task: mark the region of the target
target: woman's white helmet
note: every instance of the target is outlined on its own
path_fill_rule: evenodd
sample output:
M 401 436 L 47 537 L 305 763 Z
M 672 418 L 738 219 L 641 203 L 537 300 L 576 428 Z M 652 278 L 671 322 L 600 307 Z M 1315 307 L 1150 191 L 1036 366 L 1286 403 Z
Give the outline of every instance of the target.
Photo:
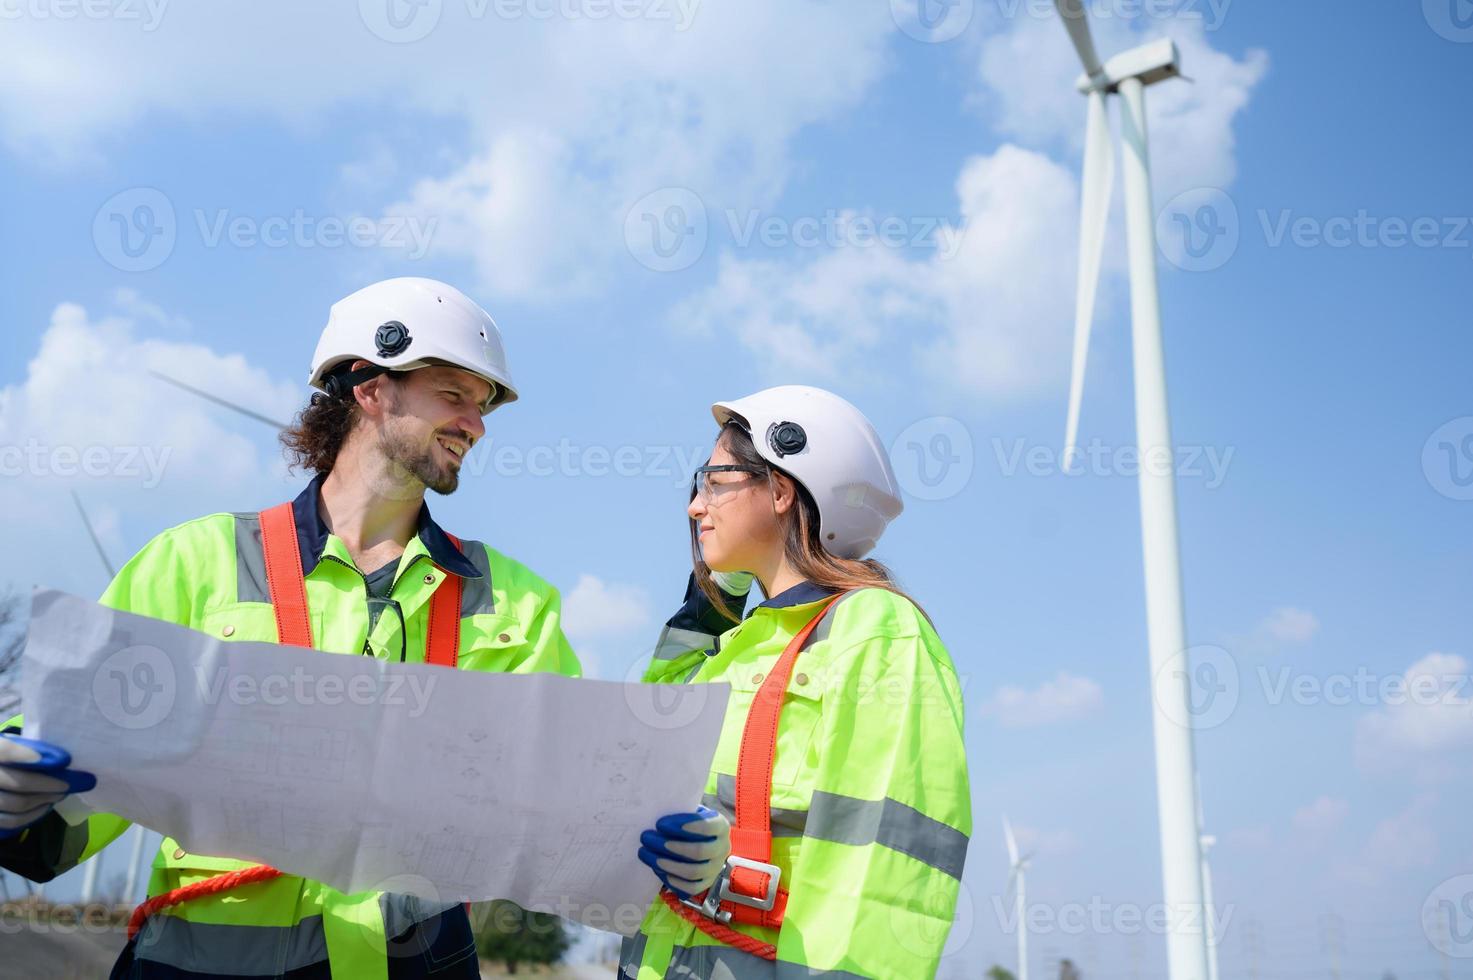
M 357 360 L 365 360 L 382 369 L 403 371 L 445 363 L 476 374 L 494 387 L 489 404 L 492 408 L 516 400 L 517 394 L 508 370 L 500 332 L 491 316 L 467 296 L 448 284 L 427 278 L 405 277 L 385 280 L 366 286 L 334 304 L 314 355 L 309 384 L 334 396 L 345 392 L 335 372 Z M 366 376 L 348 380 L 347 388 L 360 383 L 376 372 L 366 370 Z
M 870 421 L 848 401 L 826 390 L 808 386 L 790 385 L 770 388 L 741 399 L 715 403 L 711 408 L 718 424 L 737 423 L 747 430 L 758 453 L 768 462 L 800 483 L 814 499 L 820 514 L 820 540 L 827 551 L 840 558 L 860 559 L 872 550 L 890 521 L 901 513 L 903 505 L 888 454 Z

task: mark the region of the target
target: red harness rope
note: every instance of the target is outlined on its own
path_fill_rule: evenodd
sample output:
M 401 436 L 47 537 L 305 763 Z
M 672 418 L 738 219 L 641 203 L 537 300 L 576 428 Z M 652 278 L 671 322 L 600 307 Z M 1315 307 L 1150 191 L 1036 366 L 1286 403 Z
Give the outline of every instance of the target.
M 810 621 L 792 638 L 755 694 L 744 725 L 735 780 L 735 821 L 730 833 L 732 856 L 766 865 L 771 863 L 772 838 L 770 820 L 772 776 L 783 700 L 796 662 L 814 629 L 844 593 L 827 599 Z M 668 907 L 715 939 L 771 961 L 776 959 L 776 946 L 739 932 L 687 906 L 667 890 L 661 894 Z M 788 890 L 778 886 L 772 908 L 767 910 L 725 900 L 718 906 L 734 922 L 777 929 L 781 927 L 788 898 Z M 727 869 L 729 891 L 750 899 L 765 899 L 771 887 L 771 872 L 734 864 Z
M 288 502 L 261 512 L 262 544 L 269 592 L 277 620 L 278 644 L 310 648 L 314 645 L 292 503 Z M 128 939 L 132 941 L 148 917 L 161 910 L 254 883 L 280 878 L 283 872 L 265 865 L 257 865 L 214 876 L 155 896 L 136 907 L 128 925 Z M 457 667 L 463 579 L 448 572 L 449 578 L 431 597 L 426 638 L 426 663 L 453 668 Z M 457 548 L 463 550 L 460 539 L 447 535 Z

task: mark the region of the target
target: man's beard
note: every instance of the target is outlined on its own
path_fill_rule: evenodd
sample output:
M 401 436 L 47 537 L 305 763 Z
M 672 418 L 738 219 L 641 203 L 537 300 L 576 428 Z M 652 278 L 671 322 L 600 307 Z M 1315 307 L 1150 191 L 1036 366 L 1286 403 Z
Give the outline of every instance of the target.
M 437 462 L 433 454 L 439 442 L 432 443 L 430 449 L 417 446 L 387 426 L 380 438 L 380 447 L 396 478 L 412 477 L 429 489 L 441 495 L 449 495 L 458 488 L 459 474 L 457 470 L 448 465 Z

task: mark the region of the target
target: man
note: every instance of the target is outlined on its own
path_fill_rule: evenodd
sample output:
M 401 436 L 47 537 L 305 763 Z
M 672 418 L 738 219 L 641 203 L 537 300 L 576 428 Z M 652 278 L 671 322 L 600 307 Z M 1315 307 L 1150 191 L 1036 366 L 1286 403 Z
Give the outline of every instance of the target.
M 117 576 L 101 601 L 115 608 L 174 622 L 229 640 L 292 642 L 329 652 L 490 671 L 579 673 L 579 665 L 562 632 L 558 592 L 519 563 L 478 541 L 456 541 L 435 523 L 423 501 L 425 488 L 447 495 L 457 489 L 463 458 L 485 433 L 484 415 L 516 398 L 496 325 L 486 312 L 454 288 L 429 279 L 399 278 L 370 285 L 334 305 L 313 359 L 310 383 L 320 390 L 282 438 L 293 460 L 318 475 L 293 503 L 256 514 L 216 514 L 184 524 L 155 537 Z M 324 885 L 243 862 L 190 853 L 166 838 L 154 865 L 140 929 L 121 954 L 113 977 L 179 980 L 210 976 L 397 978 L 479 976 L 469 916 L 460 903 L 431 903 L 393 892 L 344 895 Z M 90 789 L 89 775 L 71 770 L 64 747 L 26 742 L 11 734 L 0 739 L 0 866 L 44 882 L 92 856 L 127 829 L 125 820 L 104 814 L 71 828 L 51 809 L 65 794 Z

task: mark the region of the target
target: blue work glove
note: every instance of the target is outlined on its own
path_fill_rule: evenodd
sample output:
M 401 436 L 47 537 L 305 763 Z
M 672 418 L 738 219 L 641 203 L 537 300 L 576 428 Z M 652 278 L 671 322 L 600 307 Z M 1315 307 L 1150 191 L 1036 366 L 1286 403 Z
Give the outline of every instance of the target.
M 83 771 L 70 769 L 71 757 L 65 749 L 47 742 L 23 738 L 9 729 L 0 733 L 0 839 L 12 838 L 47 815 L 67 794 L 91 791 L 96 785 L 96 776 Z
M 710 888 L 724 867 L 730 852 L 730 825 L 725 817 L 708 807 L 700 806 L 696 812 L 671 814 L 658 819 L 654 829 L 643 831 L 640 840 L 639 859 L 651 868 L 660 881 L 680 898 L 687 899 Z

